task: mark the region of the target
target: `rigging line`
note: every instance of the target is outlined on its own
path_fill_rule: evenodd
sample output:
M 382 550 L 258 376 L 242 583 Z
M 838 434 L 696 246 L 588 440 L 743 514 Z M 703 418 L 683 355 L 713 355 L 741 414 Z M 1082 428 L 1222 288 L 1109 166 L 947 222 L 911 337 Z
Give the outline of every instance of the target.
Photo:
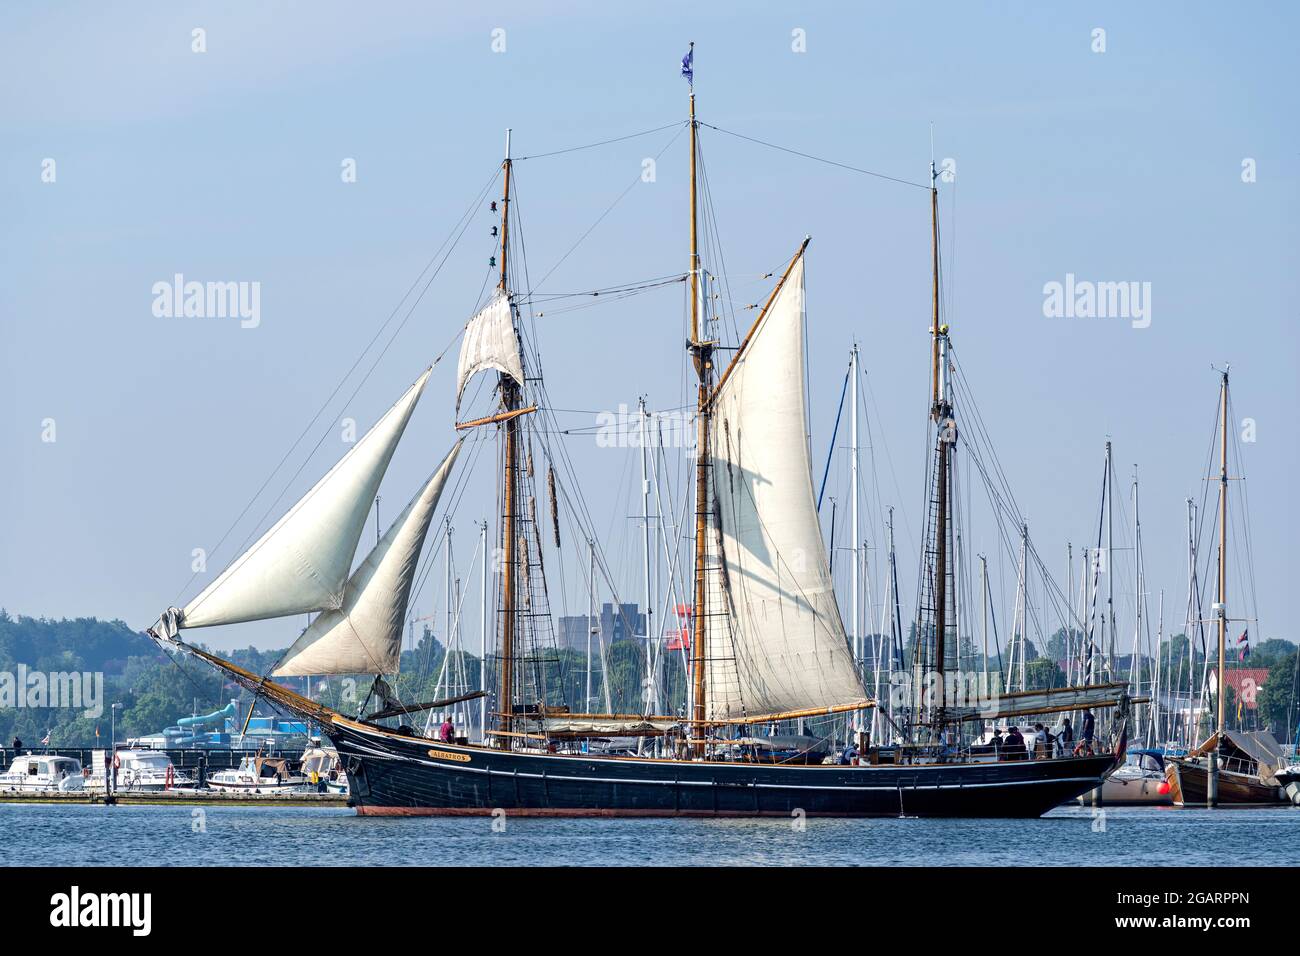
M 538 293 L 519 297 L 515 300 L 521 304 L 543 303 L 565 298 L 595 296 L 645 288 L 649 288 L 680 281 L 688 276 L 684 272 L 675 274 L 655 277 L 632 283 L 618 284 L 592 290 L 570 293 Z
M 819 513 L 836 445 L 835 443 L 841 419 L 847 388 L 852 371 L 852 361 L 850 361 L 849 368 L 846 372 L 831 438 L 827 459 L 819 492 L 817 498 L 817 510 Z
M 700 121 L 699 125 L 763 146 L 811 160 L 880 179 L 929 191 L 929 186 L 831 160 L 765 141 L 706 123 Z
M 684 126 L 688 121 L 680 120 L 662 126 L 597 142 L 514 158 L 511 162 L 517 162 L 560 155 L 625 141 L 676 127 Z
M 641 181 L 641 172 L 636 177 L 574 243 L 569 249 L 543 276 L 531 289 L 539 288 L 567 259 L 590 234 Z M 655 156 L 655 160 L 661 157 L 672 145 L 685 129 L 685 124 L 678 131 Z
M 544 312 L 540 311 L 534 314 L 532 318 L 545 318 L 593 308 L 614 302 L 618 302 L 660 288 L 685 282 L 685 276 L 668 281 L 636 289 L 617 291 L 605 294 L 583 296 L 588 301 L 583 301 L 555 309 L 547 308 Z M 538 305 L 547 305 L 547 302 L 539 302 Z
M 460 234 L 464 232 L 464 227 L 459 234 L 454 226 L 450 232 L 391 312 L 348 370 L 341 378 L 325 401 L 305 427 L 285 454 L 219 540 L 216 546 L 212 549 L 213 553 L 217 552 L 274 478 L 323 413 L 329 406 L 347 381 L 361 363 L 365 355 L 375 344 L 419 283 L 438 258 L 439 254 L 451 243 L 453 248 Z M 475 197 L 468 210 L 457 223 L 458 227 L 461 221 L 469 219 L 472 215 L 473 209 L 481 202 L 483 197 L 491 188 L 499 174 L 499 170 L 494 172 L 492 176 Z M 176 596 L 174 602 L 179 602 L 181 597 L 197 577 L 200 572 L 195 571 Z M 447 257 L 443 256 L 444 265 Z M 437 271 L 442 270 L 440 264 Z M 244 538 L 246 544 L 249 538 Z M 436 270 L 434 276 L 438 275 Z M 450 250 L 447 250 L 449 256 Z

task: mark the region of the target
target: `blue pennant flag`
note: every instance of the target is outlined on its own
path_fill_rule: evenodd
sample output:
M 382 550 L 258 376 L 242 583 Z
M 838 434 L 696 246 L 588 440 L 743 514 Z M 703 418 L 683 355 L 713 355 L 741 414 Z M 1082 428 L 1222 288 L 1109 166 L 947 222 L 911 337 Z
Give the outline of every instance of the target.
M 693 86 L 693 43 L 685 56 L 683 56 L 681 63 L 681 75 L 687 79 L 689 83 Z

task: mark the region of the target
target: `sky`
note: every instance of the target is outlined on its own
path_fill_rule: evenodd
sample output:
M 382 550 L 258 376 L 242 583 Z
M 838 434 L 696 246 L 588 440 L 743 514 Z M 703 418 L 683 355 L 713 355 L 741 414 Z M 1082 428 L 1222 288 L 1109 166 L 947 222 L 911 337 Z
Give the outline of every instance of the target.
M 1285 601 L 1300 571 L 1293 548 L 1299 207 L 1293 5 L 1264 3 L 1244 12 L 1214 4 L 730 3 L 250 3 L 8 4 L 0 13 L 0 442 L 0 604 L 15 614 L 120 618 L 139 630 L 194 594 L 342 454 L 341 419 L 366 427 L 443 354 L 381 490 L 380 519 L 394 515 L 453 442 L 456 335 L 481 301 L 493 250 L 490 182 L 512 129 L 517 193 L 533 294 L 588 291 L 679 274 L 687 269 L 687 86 L 678 64 L 693 40 L 702 150 L 719 258 L 708 260 L 736 307 L 759 301 L 805 235 L 812 237 L 807 260 L 809 419 L 815 472 L 827 457 L 850 345 L 859 344 L 863 375 L 863 536 L 877 610 L 884 508 L 895 506 L 904 619 L 913 600 L 926 461 L 930 296 L 929 160 L 951 171 L 939 184 L 944 321 L 1037 549 L 1065 587 L 1068 551 L 1095 543 L 1104 442 L 1113 441 L 1122 540 L 1131 542 L 1131 475 L 1139 469 L 1146 600 L 1164 593 L 1167 633 L 1186 617 L 1185 497 L 1202 498 L 1221 365 L 1231 363 L 1234 420 L 1249 497 L 1253 580 L 1231 565 L 1253 637 L 1297 638 Z M 610 572 L 601 596 L 639 597 L 639 453 L 595 441 L 596 416 L 645 399 L 652 410 L 674 410 L 688 403 L 682 287 L 671 286 L 534 320 L 549 398 Z M 154 286 L 180 273 L 188 280 L 258 284 L 257 321 L 156 315 Z M 478 522 L 493 513 L 490 447 L 457 486 L 452 560 L 473 606 Z M 1046 285 L 1072 281 L 1138 283 L 1145 316 L 1045 316 Z M 1009 616 L 1017 572 L 992 526 L 972 524 L 965 536 L 971 554 L 988 553 L 999 617 Z M 586 559 L 570 531 L 551 586 L 555 613 L 584 611 Z M 214 629 L 199 636 L 215 647 L 288 645 L 302 621 Z M 841 430 L 828 482 L 843 545 L 847 462 Z M 446 614 L 436 561 L 412 613 Z M 443 264 L 415 305 L 404 295 L 432 260 Z M 1118 581 L 1122 615 L 1131 613 L 1135 585 Z M 208 552 L 206 572 L 191 573 L 196 548 Z M 820 163 L 751 139 L 837 162 Z

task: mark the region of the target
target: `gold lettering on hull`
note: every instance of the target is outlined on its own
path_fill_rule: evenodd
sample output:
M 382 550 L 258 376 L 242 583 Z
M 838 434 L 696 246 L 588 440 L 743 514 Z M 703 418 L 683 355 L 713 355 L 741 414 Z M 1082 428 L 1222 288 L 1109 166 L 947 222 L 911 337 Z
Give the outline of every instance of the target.
M 466 763 L 470 761 L 470 755 L 461 753 L 450 752 L 436 749 L 431 749 L 427 751 L 429 756 L 436 759 L 450 760 L 458 762 Z

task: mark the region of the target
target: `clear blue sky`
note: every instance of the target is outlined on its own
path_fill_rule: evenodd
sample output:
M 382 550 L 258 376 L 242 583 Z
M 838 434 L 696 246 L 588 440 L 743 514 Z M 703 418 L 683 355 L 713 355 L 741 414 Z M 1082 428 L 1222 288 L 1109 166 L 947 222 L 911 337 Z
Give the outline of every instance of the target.
M 1300 570 L 1294 551 L 1298 144 L 1293 40 L 1300 18 L 1291 4 L 900 4 L 473 4 L 237 3 L 7 4 L 0 14 L 0 405 L 0 605 L 28 615 L 119 617 L 141 629 L 184 594 L 193 547 L 212 547 L 379 327 L 498 164 L 507 125 L 520 156 L 623 135 L 685 119 L 687 89 L 677 63 L 692 39 L 702 121 L 905 179 L 923 181 L 931 152 L 957 161 L 957 180 L 942 189 L 946 310 L 954 339 L 1040 552 L 1064 574 L 1066 543 L 1092 540 L 1103 443 L 1110 435 L 1122 484 L 1139 464 L 1148 592 L 1163 590 L 1177 631 L 1184 593 L 1183 498 L 1198 496 L 1218 385 L 1209 363 L 1231 361 L 1237 417 L 1257 421 L 1257 441 L 1246 445 L 1260 635 L 1296 638 L 1286 602 Z M 925 192 L 807 162 L 704 129 L 703 146 L 727 267 L 741 301 L 762 295 L 755 277 L 780 266 L 807 232 L 813 452 L 825 455 L 849 344 L 856 337 L 873 395 L 881 503 L 898 505 L 904 597 L 911 603 L 924 459 L 929 292 L 928 201 Z M 551 399 L 575 428 L 644 393 L 655 409 L 683 402 L 684 330 L 679 290 L 538 320 Z M 682 136 L 662 154 L 655 183 L 639 183 L 544 283 L 543 291 L 580 291 L 686 269 L 686 144 Z M 532 277 L 548 272 L 673 136 L 673 131 L 517 166 Z M 328 414 L 369 423 L 447 344 L 477 303 L 491 246 L 484 209 L 354 403 Z M 636 598 L 634 456 L 567 438 L 626 599 Z M 261 325 L 154 317 L 151 286 L 180 272 L 190 279 L 261 282 Z M 384 486 L 385 501 L 403 502 L 451 441 L 454 352 L 438 369 Z M 1152 323 L 1043 317 L 1043 284 L 1070 274 L 1090 280 L 1151 282 Z M 199 634 L 219 646 L 288 644 L 296 622 Z M 489 496 L 471 492 L 458 510 L 455 549 L 465 565 Z M 571 556 L 555 603 L 582 609 L 581 568 Z M 290 491 L 303 491 L 339 451 L 327 440 Z M 972 549 L 995 552 L 991 531 L 971 528 Z M 357 183 L 341 182 L 343 159 L 357 160 Z M 206 29 L 206 53 L 191 52 L 193 28 Z M 1243 159 L 1256 160 L 1257 182 L 1242 183 Z M 42 442 L 42 420 L 54 419 L 58 441 Z M 44 159 L 56 160 L 56 182 L 41 182 Z M 806 53 L 791 50 L 793 29 L 806 31 Z M 427 591 L 415 603 L 427 614 L 441 599 Z M 505 52 L 492 51 L 493 29 L 505 29 Z M 1106 30 L 1106 52 L 1092 51 L 1097 27 Z M 213 574 L 234 554 L 213 554 Z

